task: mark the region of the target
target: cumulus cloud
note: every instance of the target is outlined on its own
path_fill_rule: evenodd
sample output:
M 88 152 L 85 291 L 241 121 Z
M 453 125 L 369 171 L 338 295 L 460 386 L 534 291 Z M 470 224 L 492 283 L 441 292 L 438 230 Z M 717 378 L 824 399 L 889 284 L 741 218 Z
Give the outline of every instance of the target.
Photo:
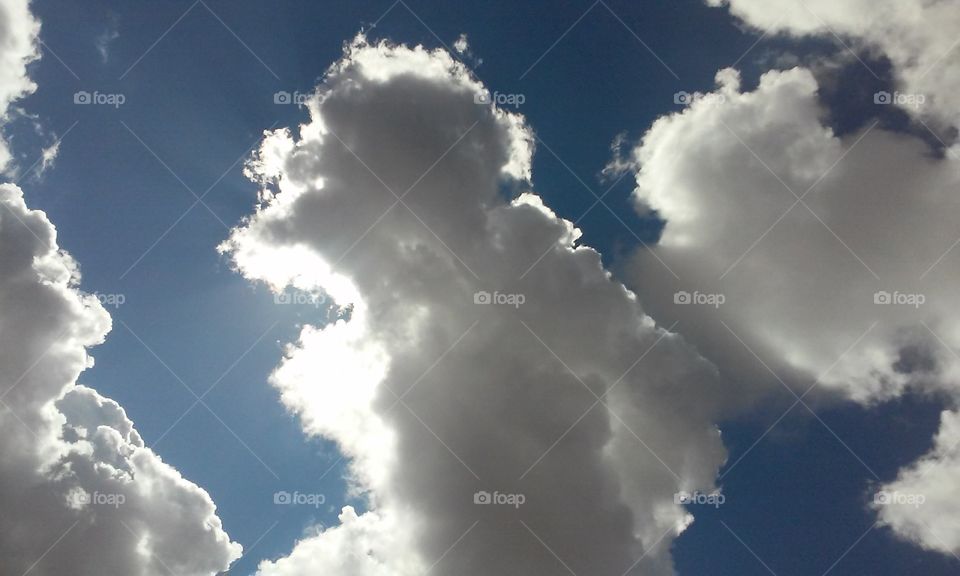
M 941 427 L 932 450 L 917 462 L 901 471 L 895 481 L 888 483 L 874 498 L 874 505 L 879 511 L 881 521 L 888 525 L 905 538 L 925 548 L 943 553 L 956 555 L 960 546 L 960 528 L 955 520 L 960 512 L 960 504 L 957 497 L 957 480 L 960 476 L 960 413 L 944 411 L 941 417 Z
M 156 574 L 213 575 L 225 569 L 240 553 L 239 545 L 229 542 L 208 493 L 186 480 L 145 445 L 121 407 L 76 380 L 93 362 L 86 349 L 101 342 L 110 328 L 110 317 L 95 297 L 78 291 L 79 274 L 76 262 L 56 245 L 56 230 L 41 211 L 27 209 L 20 188 L 7 183 L 0 186 L 0 454 L 0 510 L 0 573 L 49 575 Z
M 804 68 L 764 73 L 755 92 L 742 92 L 736 71 L 721 70 L 716 91 L 695 97 L 688 108 L 657 120 L 626 160 L 618 157 L 612 168 L 630 165 L 636 172 L 635 202 L 641 213 L 654 211 L 666 222 L 661 239 L 651 251 L 639 251 L 635 261 L 636 291 L 652 315 L 662 322 L 678 322 L 677 329 L 730 378 L 769 383 L 779 390 L 778 378 L 798 396 L 812 390 L 809 398 L 838 397 L 869 405 L 913 391 L 940 395 L 954 406 L 959 398 L 960 322 L 955 295 L 958 284 L 955 217 L 959 208 L 960 161 L 954 151 L 939 159 L 918 139 L 872 126 L 839 138 L 824 124 L 814 75 Z M 947 446 L 955 433 L 956 412 L 945 413 L 938 447 L 884 490 L 924 492 L 939 500 L 957 499 L 956 455 Z M 942 509 L 928 503 L 926 508 L 882 507 L 879 515 L 899 533 L 935 550 L 960 551 L 960 538 L 931 517 Z M 930 530 L 920 529 L 924 516 L 935 526 Z
M 728 5 L 732 14 L 754 27 L 768 32 L 804 36 L 840 37 L 844 46 L 878 52 L 888 57 L 894 65 L 902 96 L 891 94 L 888 102 L 898 103 L 911 114 L 935 119 L 953 126 L 960 126 L 960 53 L 956 34 L 960 27 L 960 12 L 952 0 L 851 0 L 840 2 L 829 0 L 707 0 L 708 4 L 714 6 Z
M 77 381 L 81 372 L 93 364 L 86 349 L 102 342 L 112 323 L 97 299 L 78 290 L 79 270 L 76 262 L 56 245 L 56 231 L 43 212 L 29 209 L 18 186 L 0 183 L 0 455 L 0 570 L 3 574 L 76 575 L 128 574 L 147 575 L 172 573 L 197 576 L 221 573 L 240 553 L 240 546 L 229 541 L 208 494 L 184 478 L 146 446 L 120 406 Z M 27 65 L 38 57 L 39 24 L 24 0 L 0 0 L 0 126 L 23 114 L 11 104 L 36 89 L 27 74 Z M 39 172 L 52 167 L 60 141 L 43 150 Z M 8 146 L 0 139 L 0 171 L 14 172 Z
M 27 66 L 40 57 L 38 37 L 41 23 L 30 12 L 27 0 L 0 0 L 0 128 L 9 121 L 13 102 L 35 91 L 37 85 L 28 77 Z M 4 138 L 0 137 L 0 172 L 7 172 L 11 167 L 12 157 L 8 144 Z
M 342 319 L 325 326 L 306 326 L 270 379 L 289 410 L 299 416 L 307 432 L 334 440 L 350 461 L 351 491 L 363 497 L 365 512 L 344 508 L 338 524 L 299 542 L 288 557 L 260 564 L 261 576 L 313 573 L 354 575 L 455 574 L 462 576 L 498 573 L 554 574 L 566 567 L 581 575 L 672 574 L 669 545 L 692 518 L 673 496 L 680 490 L 710 490 L 726 455 L 714 422 L 731 409 L 731 394 L 721 386 L 715 369 L 676 335 L 660 327 L 641 310 L 635 296 L 606 272 L 596 251 L 578 243 L 579 231 L 545 206 L 529 185 L 533 137 L 522 118 L 482 103 L 485 87 L 448 53 L 367 41 L 359 36 L 329 70 L 309 105 L 310 119 L 295 132 L 286 129 L 270 132 L 247 172 L 264 187 L 261 205 L 222 247 L 244 276 L 272 287 L 326 292 L 342 306 Z

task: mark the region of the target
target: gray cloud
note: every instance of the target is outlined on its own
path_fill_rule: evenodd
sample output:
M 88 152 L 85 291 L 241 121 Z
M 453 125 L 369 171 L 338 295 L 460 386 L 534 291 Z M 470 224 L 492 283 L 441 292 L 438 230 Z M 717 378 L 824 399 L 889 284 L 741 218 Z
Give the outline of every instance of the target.
M 727 5 L 733 15 L 764 32 L 789 34 L 797 37 L 818 36 L 830 39 L 846 38 L 837 43 L 844 49 L 878 52 L 888 57 L 894 66 L 900 90 L 891 94 L 886 104 L 897 104 L 914 116 L 952 126 L 960 126 L 960 51 L 956 42 L 960 23 L 960 13 L 952 0 L 852 0 L 841 2 L 825 0 L 706 0 L 712 6 Z M 864 107 L 873 103 L 865 101 Z
M 716 370 L 679 337 L 655 325 L 630 293 L 604 269 L 597 251 L 577 244 L 579 230 L 553 214 L 528 187 L 533 137 L 522 118 L 478 102 L 485 88 L 445 52 L 378 44 L 357 38 L 329 72 L 310 105 L 311 119 L 295 134 L 285 129 L 268 134 L 247 174 L 264 185 L 262 205 L 222 248 L 246 277 L 283 289 L 324 290 L 349 309 L 349 319 L 321 327 L 306 326 L 271 378 L 285 405 L 302 419 L 307 432 L 335 440 L 350 459 L 353 491 L 364 495 L 370 511 L 360 514 L 345 508 L 339 524 L 299 542 L 289 556 L 260 565 L 261 576 L 313 573 L 381 575 L 420 574 L 436 562 L 432 573 L 465 575 L 498 573 L 557 574 L 565 564 L 579 574 L 672 574 L 669 545 L 692 517 L 673 501 L 677 490 L 709 490 L 726 455 L 714 422 L 736 402 L 717 378 Z M 523 505 L 475 504 L 477 492 L 522 495 Z
M 207 493 L 187 480 L 146 447 L 120 405 L 77 383 L 80 372 L 93 365 L 87 349 L 102 342 L 112 322 L 96 297 L 79 291 L 79 265 L 56 245 L 56 231 L 43 212 L 29 209 L 18 186 L 0 183 L 0 455 L 0 570 L 3 574 L 150 575 L 158 574 L 209 575 L 223 571 L 240 553 L 240 546 L 229 541 Z M 24 0 L 0 0 L 0 127 L 10 120 L 12 103 L 37 88 L 27 75 L 27 64 L 39 58 L 38 43 L 39 24 Z M 0 141 L 0 170 L 11 172 L 11 156 L 5 142 Z M 52 164 L 58 148 L 56 143 L 43 151 L 41 172 Z
M 110 328 L 110 317 L 95 297 L 78 291 L 78 265 L 56 245 L 56 231 L 42 212 L 28 209 L 19 188 L 5 183 L 0 186 L 0 454 L 0 569 L 3 573 L 49 575 L 155 574 L 212 575 L 224 570 L 240 553 L 240 546 L 229 541 L 207 493 L 185 479 L 146 447 L 119 405 L 77 382 L 80 373 L 93 363 L 86 349 L 101 342 Z
M 755 92 L 741 92 L 736 71 L 720 71 L 717 91 L 695 97 L 692 106 L 656 121 L 627 159 L 617 158 L 610 169 L 631 165 L 636 174 L 635 202 L 642 214 L 652 210 L 666 221 L 662 237 L 652 251 L 638 251 L 634 265 L 636 291 L 655 318 L 672 323 L 730 379 L 763 384 L 770 390 L 805 396 L 807 403 L 846 399 L 869 405 L 911 392 L 937 394 L 955 408 L 958 397 L 960 322 L 954 296 L 958 284 L 955 219 L 960 203 L 955 193 L 960 180 L 956 148 L 937 159 L 920 139 L 871 126 L 839 138 L 823 124 L 815 77 L 808 69 L 797 68 L 764 74 Z M 958 500 L 954 437 L 956 412 L 945 412 L 938 447 L 882 490 L 926 495 L 926 506 L 896 503 L 877 507 L 880 518 L 899 534 L 931 549 L 956 553 L 960 548 L 960 531 L 948 527 L 941 514 Z M 664 264 L 677 274 L 664 274 Z

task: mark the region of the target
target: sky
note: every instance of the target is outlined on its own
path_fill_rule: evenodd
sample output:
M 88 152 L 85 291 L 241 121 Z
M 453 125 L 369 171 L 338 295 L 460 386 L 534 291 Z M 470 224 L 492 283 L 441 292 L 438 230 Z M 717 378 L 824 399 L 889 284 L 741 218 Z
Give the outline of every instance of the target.
M 709 0 L 479 3 L 408 0 L 343 2 L 190 0 L 153 3 L 0 0 L 0 166 L 0 572 L 16 574 L 254 575 L 573 574 L 615 575 L 955 574 L 960 566 L 960 436 L 956 226 L 960 108 L 960 15 L 948 1 Z

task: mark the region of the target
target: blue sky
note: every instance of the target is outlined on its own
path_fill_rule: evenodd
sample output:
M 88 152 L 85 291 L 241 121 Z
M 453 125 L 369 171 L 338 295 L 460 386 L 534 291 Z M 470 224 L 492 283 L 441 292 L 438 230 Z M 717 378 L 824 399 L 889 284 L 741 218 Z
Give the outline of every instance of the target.
M 328 305 L 277 305 L 270 291 L 242 277 L 216 248 L 254 207 L 258 187 L 243 176 L 242 165 L 266 130 L 307 121 L 305 109 L 273 102 L 276 91 L 309 93 L 357 32 L 410 45 L 451 46 L 461 33 L 468 35 L 471 55 L 464 60 L 491 90 L 526 96 L 520 111 L 541 140 L 532 165 L 534 188 L 561 217 L 576 221 L 596 200 L 587 188 L 609 195 L 577 224 L 608 266 L 630 285 L 629 256 L 642 242 L 657 242 L 663 222 L 636 213 L 629 198 L 635 179 L 614 180 L 600 173 L 611 158 L 610 143 L 621 133 L 636 142 L 659 116 L 679 111 L 674 93 L 712 90 L 716 71 L 736 62 L 750 91 L 777 51 L 818 53 L 828 41 L 764 40 L 722 11 L 697 0 L 666 2 L 431 2 L 423 0 L 334 2 L 130 2 L 35 0 L 31 8 L 42 24 L 43 58 L 29 69 L 38 89 L 20 104 L 62 141 L 55 165 L 40 177 L 28 173 L 20 182 L 29 206 L 44 210 L 58 230 L 58 242 L 81 263 L 83 291 L 124 296 L 122 305 L 108 308 L 115 324 L 106 342 L 93 350 L 97 365 L 79 379 L 122 405 L 146 442 L 167 462 L 211 494 L 227 532 L 248 551 L 229 573 L 252 574 L 261 560 L 283 556 L 317 524 L 332 525 L 343 503 L 365 504 L 345 497 L 345 464 L 332 443 L 306 436 L 266 380 L 302 324 L 327 322 Z M 869 531 L 876 518 L 867 508 L 870 484 L 891 481 L 900 469 L 930 450 L 943 402 L 909 395 L 874 409 L 845 404 L 814 407 L 819 418 L 800 408 L 764 435 L 790 402 L 772 401 L 747 416 L 720 423 L 732 470 L 721 481 L 728 503 L 716 510 L 697 510 L 697 520 L 674 544 L 673 555 L 679 575 L 814 574 L 955 574 L 960 564 L 953 556 L 924 551 L 893 536 L 888 528 Z M 29 166 L 42 144 L 22 119 L 8 128 L 21 164 Z M 854 121 L 856 106 L 840 94 L 833 103 L 841 133 L 861 128 L 874 113 Z M 325 494 L 327 503 L 319 507 L 274 505 L 273 494 L 279 491 Z M 77 91 L 124 95 L 120 107 L 73 104 Z M 96 39 L 115 31 L 101 56 Z M 891 80 L 862 79 L 884 87 Z

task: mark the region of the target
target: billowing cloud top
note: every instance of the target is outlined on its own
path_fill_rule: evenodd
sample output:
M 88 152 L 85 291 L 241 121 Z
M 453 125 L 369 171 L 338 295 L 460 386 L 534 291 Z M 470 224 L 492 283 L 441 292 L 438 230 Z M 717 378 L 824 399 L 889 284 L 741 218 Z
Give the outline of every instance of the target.
M 105 574 L 173 574 L 208 576 L 221 572 L 240 554 L 240 547 L 227 538 L 208 493 L 187 481 L 146 446 L 119 405 L 76 381 L 81 372 L 93 363 L 86 349 L 101 342 L 110 328 L 110 317 L 96 298 L 78 291 L 79 271 L 73 259 L 56 245 L 56 231 L 42 212 L 27 209 L 20 188 L 6 183 L 0 186 L 0 455 L 0 535 L 0 573 L 15 574 L 99 576 Z
M 309 119 L 297 129 L 269 131 L 245 171 L 261 188 L 259 205 L 219 248 L 245 277 L 273 288 L 328 293 L 340 306 L 337 322 L 305 326 L 270 378 L 308 434 L 334 440 L 349 462 L 349 497 L 336 523 L 296 543 L 288 555 L 260 563 L 258 576 L 367 576 L 527 574 L 672 575 L 671 543 L 694 519 L 683 505 L 683 493 L 712 490 L 726 455 L 716 423 L 741 412 L 774 386 L 802 399 L 845 400 L 870 405 L 914 392 L 937 395 L 947 404 L 931 451 L 881 485 L 873 505 L 880 521 L 902 538 L 941 553 L 960 554 L 960 453 L 960 314 L 955 303 L 960 146 L 933 155 L 919 139 L 871 126 L 841 137 L 825 124 L 815 75 L 805 68 L 768 72 L 753 91 L 744 91 L 737 70 L 720 70 L 715 92 L 695 95 L 684 110 L 659 119 L 625 158 L 617 158 L 609 169 L 634 171 L 636 208 L 666 221 L 661 239 L 632 262 L 638 296 L 612 277 L 572 223 L 557 216 L 531 188 L 534 136 L 522 117 L 492 105 L 489 91 L 464 64 L 445 51 L 369 41 L 361 35 L 348 42 L 308 103 Z M 56 230 L 41 211 L 29 210 L 17 185 L 1 184 L 0 197 L 0 573 L 210 576 L 226 570 L 242 549 L 225 534 L 210 495 L 165 464 L 143 441 L 121 406 L 77 381 L 110 329 L 110 317 L 95 298 L 80 291 L 78 264 L 56 244 Z M 897 91 L 866 105 L 897 104 L 919 121 L 960 127 L 959 12 L 950 0 L 707 0 L 761 31 L 831 37 L 890 58 Z M 0 127 L 8 120 L 14 102 L 35 90 L 26 69 L 38 57 L 39 25 L 24 0 L 0 0 Z M 0 138 L 0 171 L 10 169 L 11 153 Z M 465 35 L 456 52 L 471 56 Z
M 527 190 L 533 137 L 522 118 L 487 104 L 486 89 L 446 52 L 369 42 L 358 36 L 332 68 L 309 105 L 310 120 L 295 134 L 285 129 L 269 133 L 247 172 L 265 187 L 258 210 L 222 247 L 244 275 L 279 290 L 287 286 L 330 293 L 343 308 L 343 319 L 323 327 L 306 326 L 271 378 L 287 407 L 300 416 L 308 432 L 335 440 L 351 462 L 352 489 L 365 497 L 365 513 L 344 507 L 340 523 L 298 543 L 289 556 L 260 565 L 261 576 L 316 573 L 354 575 L 458 574 L 555 574 L 565 566 L 582 575 L 672 574 L 669 543 L 692 520 L 674 498 L 678 490 L 709 490 L 725 455 L 714 421 L 728 408 L 714 369 L 675 335 L 655 326 L 639 307 L 635 297 L 604 270 L 598 252 L 575 243 L 580 233 Z
M 731 13 L 764 32 L 789 34 L 797 36 L 821 36 L 831 39 L 843 37 L 844 46 L 876 51 L 888 57 L 894 66 L 902 93 L 890 94 L 885 103 L 900 104 L 908 113 L 960 127 L 960 52 L 957 42 L 957 32 L 960 28 L 960 11 L 953 0 L 771 0 L 706 0 L 712 6 L 729 5 Z
M 96 297 L 79 291 L 79 266 L 56 242 L 56 230 L 42 211 L 28 209 L 19 186 L 0 183 L 0 455 L 0 574 L 99 576 L 105 574 L 149 575 L 173 573 L 194 576 L 210 576 L 226 569 L 242 550 L 225 535 L 209 494 L 186 480 L 146 446 L 119 404 L 76 382 L 82 371 L 94 364 L 86 349 L 102 342 L 111 326 L 111 319 Z M 39 23 L 31 13 L 27 0 L 0 0 L 0 129 L 8 123 L 11 104 L 37 88 L 27 75 L 27 65 L 39 57 Z M 0 137 L 0 171 L 10 171 L 11 153 Z M 43 153 L 43 167 L 49 166 L 57 149 L 57 143 Z
M 801 398 L 825 393 L 869 405 L 911 392 L 940 394 L 954 407 L 959 397 L 960 356 L 960 318 L 956 304 L 956 215 L 959 209 L 960 164 L 953 149 L 943 158 L 934 157 L 920 139 L 870 126 L 841 139 L 822 123 L 817 81 L 808 69 L 764 73 L 755 92 L 741 92 L 736 71 L 720 71 L 717 91 L 695 97 L 687 109 L 657 120 L 629 159 L 636 173 L 635 201 L 640 212 L 655 211 L 667 222 L 655 250 L 638 252 L 636 289 L 656 319 L 676 325 L 729 378 L 781 387 L 778 378 Z M 955 508 L 958 464 L 956 413 L 945 411 L 936 449 L 884 491 L 925 495 L 926 505 L 918 508 L 907 502 L 879 506 L 881 520 L 922 546 L 944 552 L 960 551 L 960 529 L 942 510 Z M 663 273 L 664 262 L 676 275 Z

